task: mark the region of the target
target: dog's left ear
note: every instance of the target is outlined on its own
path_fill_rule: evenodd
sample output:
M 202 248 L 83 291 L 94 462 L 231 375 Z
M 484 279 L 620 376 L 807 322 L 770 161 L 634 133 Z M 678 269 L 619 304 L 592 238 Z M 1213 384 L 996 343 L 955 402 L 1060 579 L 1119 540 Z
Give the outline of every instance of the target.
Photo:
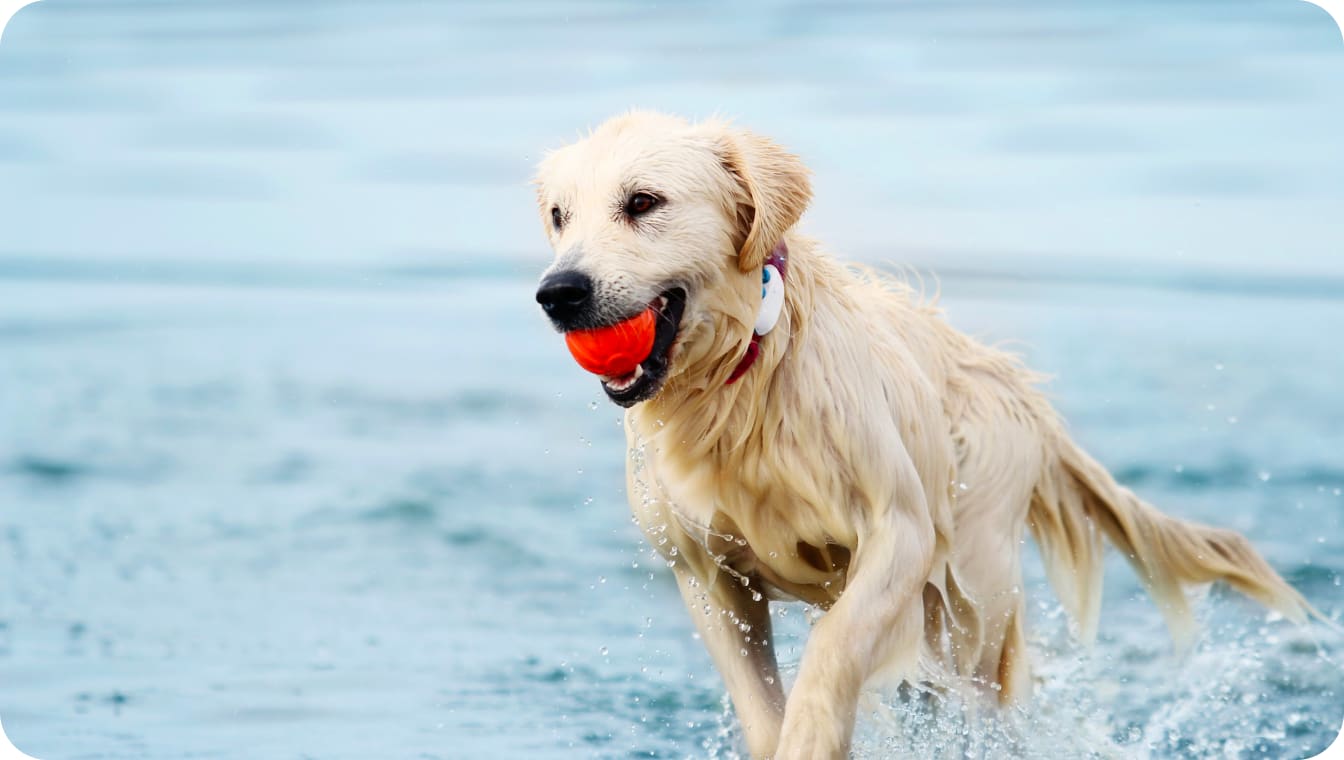
M 718 141 L 718 151 L 723 165 L 737 180 L 742 190 L 737 207 L 739 252 L 739 266 L 742 272 L 758 271 L 784 233 L 798 221 L 811 199 L 810 173 L 798 157 L 769 140 L 746 131 L 729 128 L 724 130 Z

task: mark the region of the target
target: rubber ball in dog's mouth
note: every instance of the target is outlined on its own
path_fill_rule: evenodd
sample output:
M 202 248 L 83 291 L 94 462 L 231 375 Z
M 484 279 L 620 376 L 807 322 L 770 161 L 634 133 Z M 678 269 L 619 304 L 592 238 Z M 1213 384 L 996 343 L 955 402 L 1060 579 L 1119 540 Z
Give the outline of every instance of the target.
M 644 311 L 624 321 L 602 328 L 571 331 L 565 334 L 566 344 L 578 364 L 591 373 L 610 379 L 621 378 L 634 374 L 644 360 L 651 354 L 655 340 L 658 311 L 652 306 Z

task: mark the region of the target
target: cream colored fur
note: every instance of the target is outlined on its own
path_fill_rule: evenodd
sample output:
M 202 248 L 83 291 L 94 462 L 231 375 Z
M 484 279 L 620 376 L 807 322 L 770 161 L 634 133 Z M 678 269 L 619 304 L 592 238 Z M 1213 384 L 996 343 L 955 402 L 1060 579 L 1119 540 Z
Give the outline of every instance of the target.
M 875 674 L 974 681 L 1006 702 L 1029 692 L 1020 560 L 1023 533 L 1030 528 L 1043 554 L 1053 585 L 1086 638 L 1096 631 L 1105 537 L 1128 557 L 1179 634 L 1191 619 L 1182 585 L 1221 580 L 1296 621 L 1310 608 L 1238 534 L 1165 517 L 1124 488 L 1073 442 L 1019 360 L 957 332 L 907 285 L 867 270 L 843 266 L 793 228 L 811 198 L 807 172 L 797 158 L 770 142 L 720 122 L 694 123 L 638 111 L 617 118 L 543 160 L 537 177 L 542 214 L 559 266 L 588 271 L 611 308 L 632 314 L 673 283 L 687 288 L 688 301 L 667 381 L 657 395 L 627 411 L 628 493 L 639 526 L 672 567 L 691 615 L 731 695 L 754 758 L 839 758 L 847 753 L 860 690 Z M 795 683 L 786 700 L 771 645 L 770 598 L 806 600 L 827 610 L 811 632 Z M 724 383 L 746 350 L 760 296 L 760 266 L 780 239 L 789 247 L 785 309 L 778 327 L 761 340 L 759 361 L 735 384 Z M 654 190 L 667 199 L 655 224 L 639 229 L 618 217 L 623 192 Z M 558 231 L 551 223 L 551 208 L 563 208 L 567 223 Z

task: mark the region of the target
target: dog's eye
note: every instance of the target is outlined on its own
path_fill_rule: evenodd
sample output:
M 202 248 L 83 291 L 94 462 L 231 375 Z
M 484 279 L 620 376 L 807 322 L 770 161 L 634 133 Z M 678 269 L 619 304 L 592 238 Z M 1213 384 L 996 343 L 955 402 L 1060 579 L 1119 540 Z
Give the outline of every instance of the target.
M 659 199 L 648 193 L 634 193 L 627 201 L 625 208 L 625 213 L 631 217 L 642 216 L 650 211 L 658 205 Z
M 563 216 L 558 206 L 551 208 L 551 216 L 553 224 L 556 230 L 560 229 L 563 223 Z

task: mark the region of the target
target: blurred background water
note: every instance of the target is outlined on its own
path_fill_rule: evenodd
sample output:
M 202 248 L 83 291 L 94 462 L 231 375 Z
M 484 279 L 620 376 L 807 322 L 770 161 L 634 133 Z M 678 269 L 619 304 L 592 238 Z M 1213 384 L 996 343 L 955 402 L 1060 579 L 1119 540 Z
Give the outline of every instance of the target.
M 1170 512 L 1243 530 L 1329 616 L 1340 618 L 1344 546 L 1344 223 L 1344 44 L 1324 11 L 1304 2 L 619 3 L 46 0 L 18 12 L 0 43 L 0 717 L 17 745 L 40 758 L 736 757 L 735 730 L 718 682 L 663 567 L 646 553 L 625 514 L 619 417 L 537 314 L 530 291 L 547 258 L 527 180 L 539 154 L 629 106 L 733 117 L 799 151 L 816 172 L 817 199 L 803 226 L 847 258 L 898 262 L 938 273 L 951 322 L 988 340 L 1015 340 L 1033 365 L 1056 376 L 1050 390 L 1080 439 L 1126 482 Z M 1029 710 L 988 719 L 884 696 L 862 718 L 856 756 L 1306 757 L 1326 746 L 1344 717 L 1339 635 L 1291 628 L 1218 591 L 1202 605 L 1206 632 L 1191 654 L 1173 656 L 1159 617 L 1119 559 L 1109 571 L 1101 641 L 1080 651 L 1032 559 L 1029 576 L 1039 693 Z M 785 663 L 796 663 L 807 627 L 801 607 L 779 606 Z

